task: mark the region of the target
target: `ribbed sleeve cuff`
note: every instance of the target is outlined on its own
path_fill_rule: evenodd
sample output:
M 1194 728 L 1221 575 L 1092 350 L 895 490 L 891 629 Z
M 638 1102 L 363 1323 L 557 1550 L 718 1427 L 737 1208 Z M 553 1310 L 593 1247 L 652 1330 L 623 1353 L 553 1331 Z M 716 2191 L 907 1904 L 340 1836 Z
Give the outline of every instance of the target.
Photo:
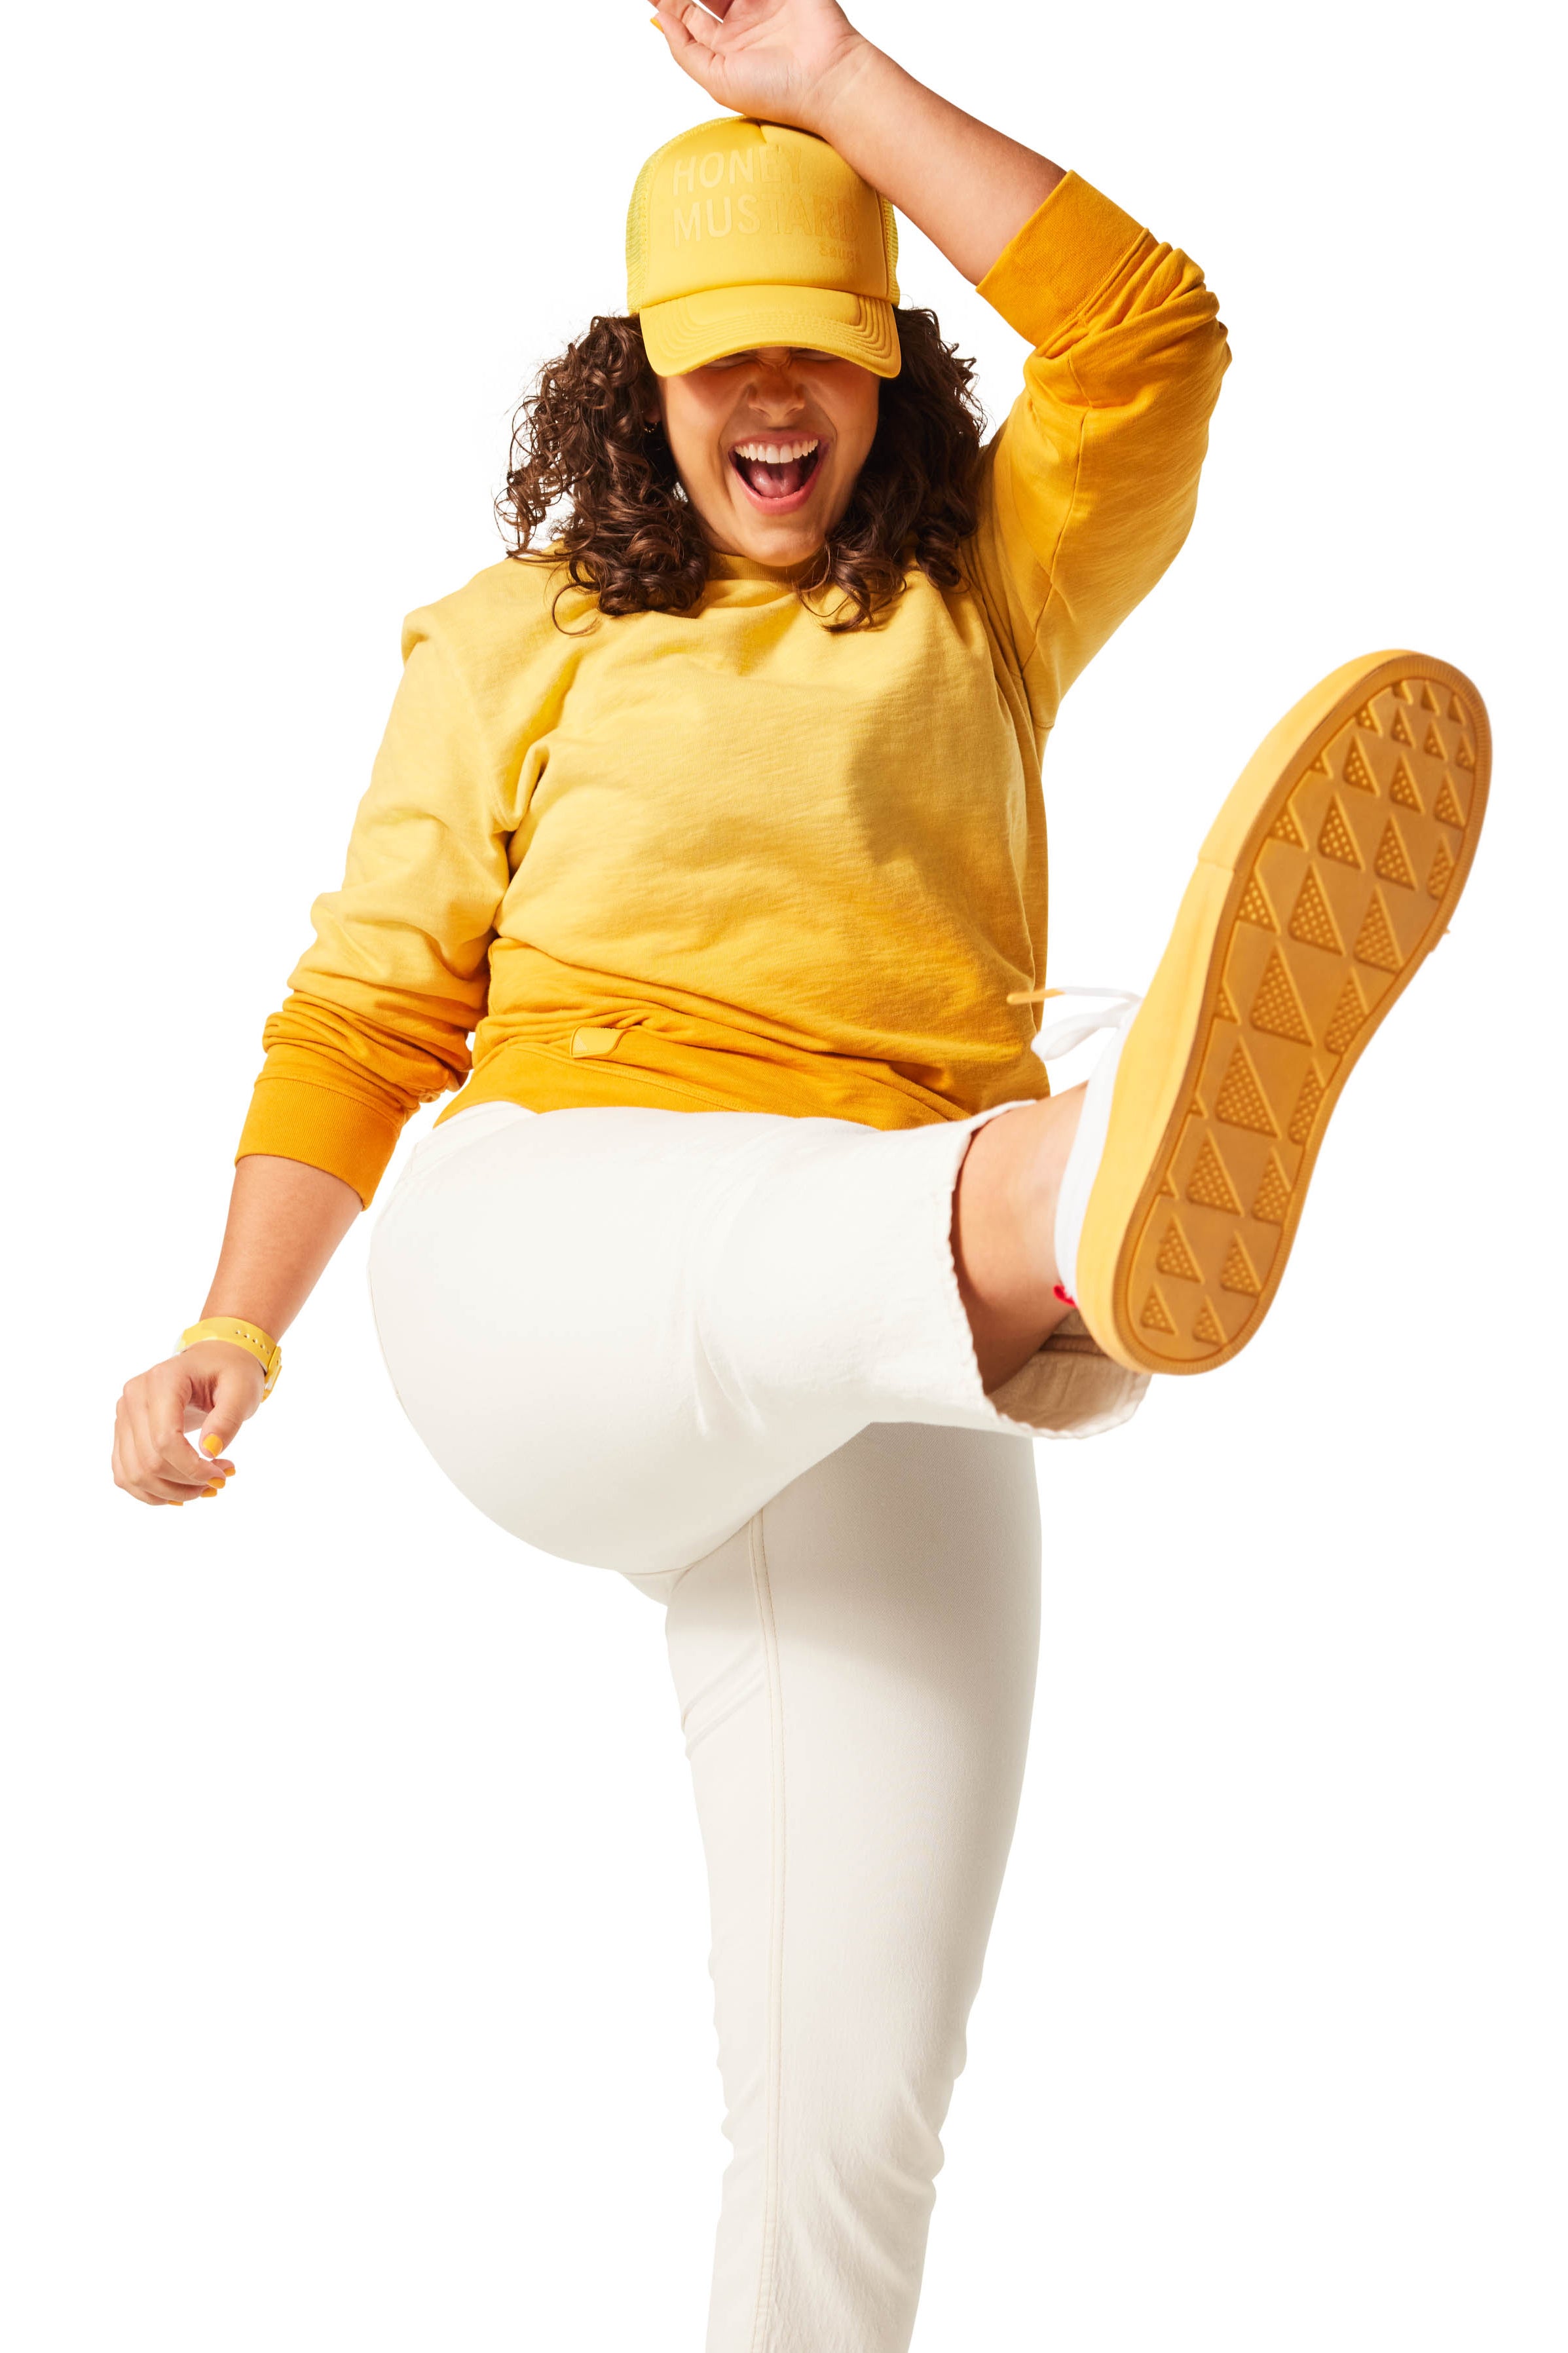
M 264 1153 L 312 1165 L 351 1185 L 368 1208 L 397 1142 L 402 1127 L 354 1098 L 302 1080 L 265 1076 L 257 1081 L 235 1158 Z
M 1090 308 L 1094 298 L 1141 245 L 1152 240 L 1141 225 L 1075 173 L 1069 172 L 1016 233 L 978 285 L 977 291 L 1032 345 L 1042 344 L 1063 324 Z

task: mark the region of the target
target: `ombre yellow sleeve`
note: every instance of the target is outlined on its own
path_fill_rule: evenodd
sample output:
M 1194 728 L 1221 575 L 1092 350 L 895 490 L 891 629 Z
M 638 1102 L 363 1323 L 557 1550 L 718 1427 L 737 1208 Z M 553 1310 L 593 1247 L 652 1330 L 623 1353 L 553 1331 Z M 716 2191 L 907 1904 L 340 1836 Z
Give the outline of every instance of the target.
M 1034 348 L 1025 364 L 1023 389 L 983 454 L 980 523 L 965 552 L 995 638 L 1020 675 L 1039 736 L 1052 725 L 1065 689 L 1170 565 L 1191 527 L 1209 423 L 1230 353 L 1215 300 L 1193 260 L 1152 235 L 1075 173 L 1069 173 L 1021 227 L 980 283 L 978 290 Z
M 353 821 L 342 888 L 317 897 L 310 912 L 316 936 L 289 977 L 289 995 L 263 1028 L 264 1060 L 236 1155 L 268 1154 L 300 1160 L 344 1179 L 368 1206 L 409 1114 L 462 1081 L 470 1065 L 468 1039 L 485 1008 L 494 919 L 509 882 L 509 840 L 515 818 L 507 789 L 432 611 L 412 617 L 405 631 L 405 670 L 369 785 Z

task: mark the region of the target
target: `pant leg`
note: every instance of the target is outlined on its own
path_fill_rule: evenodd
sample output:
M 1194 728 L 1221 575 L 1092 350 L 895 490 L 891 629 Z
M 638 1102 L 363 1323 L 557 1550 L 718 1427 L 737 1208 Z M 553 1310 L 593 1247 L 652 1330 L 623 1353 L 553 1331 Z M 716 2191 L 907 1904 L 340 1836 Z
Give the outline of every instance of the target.
M 399 1397 L 419 1434 L 452 1481 L 493 1520 L 542 1551 L 626 1572 L 676 1569 L 718 1546 L 783 1487 L 872 1422 L 913 1421 L 996 1431 L 1025 1427 L 1086 1433 L 1126 1418 L 1148 1384 L 1089 1347 L 1088 1356 L 1048 1349 L 993 1399 L 984 1394 L 951 1256 L 952 1190 L 976 1119 L 888 1134 L 836 1120 L 607 1107 L 533 1114 L 509 1103 L 484 1103 L 437 1127 L 417 1147 L 373 1230 L 368 1269 L 379 1336 Z
M 952 1428 L 873 1426 L 796 1480 L 710 1556 L 664 1579 L 669 1651 L 691 1763 L 710 1877 L 716 2013 L 732 2159 L 724 2181 L 707 2353 L 905 2353 L 913 2325 L 945 2117 L 1015 1823 L 1037 1659 L 1039 1529 L 1032 1447 L 1022 1439 Z

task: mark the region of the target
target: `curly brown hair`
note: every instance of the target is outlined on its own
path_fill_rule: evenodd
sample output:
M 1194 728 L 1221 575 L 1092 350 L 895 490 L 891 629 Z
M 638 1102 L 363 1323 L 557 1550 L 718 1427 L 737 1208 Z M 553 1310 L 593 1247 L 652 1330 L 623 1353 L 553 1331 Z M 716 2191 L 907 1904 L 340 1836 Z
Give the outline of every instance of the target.
M 595 316 L 584 335 L 543 366 L 515 415 L 507 484 L 495 503 L 514 560 L 565 565 L 569 580 L 556 593 L 556 605 L 571 586 L 592 593 L 604 614 L 692 611 L 708 586 L 710 548 L 682 485 L 662 425 L 646 423 L 657 405 L 656 381 L 635 316 Z M 835 586 L 844 599 L 827 628 L 836 632 L 872 626 L 903 591 L 911 561 L 940 588 L 955 588 L 963 578 L 958 549 L 976 526 L 975 478 L 984 417 L 971 386 L 975 365 L 942 340 L 938 319 L 929 308 L 895 311 L 901 350 L 901 373 L 880 383 L 879 427 L 844 514 L 795 587 L 801 597 Z M 547 549 L 532 545 L 547 516 L 564 501 L 569 512 Z

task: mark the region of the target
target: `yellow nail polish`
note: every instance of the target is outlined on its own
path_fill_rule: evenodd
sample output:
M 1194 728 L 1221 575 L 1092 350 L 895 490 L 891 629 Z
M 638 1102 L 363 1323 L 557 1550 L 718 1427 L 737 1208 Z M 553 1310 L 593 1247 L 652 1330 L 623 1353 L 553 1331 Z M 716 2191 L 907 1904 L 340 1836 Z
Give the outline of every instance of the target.
M 211 1485 L 205 1488 L 200 1492 L 203 1497 L 213 1496 L 220 1491 L 216 1485 Z
M 220 1450 L 220 1440 L 217 1432 L 208 1432 L 201 1439 L 201 1450 L 210 1455 L 216 1455 Z

